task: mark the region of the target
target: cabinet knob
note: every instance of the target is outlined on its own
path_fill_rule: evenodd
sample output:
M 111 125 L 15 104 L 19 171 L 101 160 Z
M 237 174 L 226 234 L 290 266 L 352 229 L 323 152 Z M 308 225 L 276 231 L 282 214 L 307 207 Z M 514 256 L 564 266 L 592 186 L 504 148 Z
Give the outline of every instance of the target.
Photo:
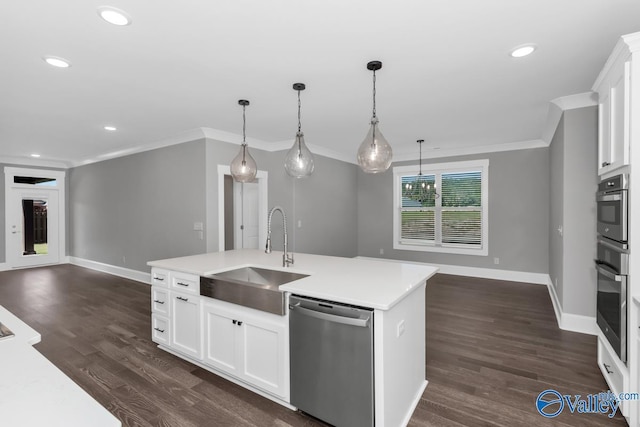
M 232 322 L 234 325 L 237 324 L 237 320 L 233 319 L 235 320 L 232 320 Z
M 242 321 L 238 321 L 237 324 L 239 326 L 241 326 L 243 322 Z
M 610 162 L 603 162 L 601 166 L 601 167 L 605 167 L 610 165 Z

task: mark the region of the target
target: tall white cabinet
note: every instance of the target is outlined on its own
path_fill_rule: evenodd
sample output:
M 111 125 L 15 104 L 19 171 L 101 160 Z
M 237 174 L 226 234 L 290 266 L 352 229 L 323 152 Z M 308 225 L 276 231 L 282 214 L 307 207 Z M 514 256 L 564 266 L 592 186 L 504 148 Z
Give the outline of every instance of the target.
M 640 222 L 633 220 L 640 217 L 640 173 L 633 169 L 640 168 L 640 32 L 621 37 L 593 86 L 599 97 L 599 115 L 598 174 L 602 179 L 622 173 L 629 173 L 629 240 L 630 260 L 628 283 L 628 360 L 626 366 L 617 357 L 601 334 L 598 338 L 598 363 L 609 386 L 613 391 L 637 393 L 640 389 Z M 636 400 L 623 401 L 623 412 L 630 426 L 640 426 L 640 402 Z

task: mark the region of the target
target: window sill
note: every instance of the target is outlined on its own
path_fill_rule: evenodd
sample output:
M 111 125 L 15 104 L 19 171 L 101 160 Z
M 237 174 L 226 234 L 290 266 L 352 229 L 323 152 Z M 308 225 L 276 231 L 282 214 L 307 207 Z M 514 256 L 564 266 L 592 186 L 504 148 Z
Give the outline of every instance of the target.
M 438 253 L 455 254 L 463 255 L 484 256 L 488 256 L 488 249 L 487 244 L 480 248 L 470 248 L 446 246 L 447 247 L 437 246 L 433 244 L 414 244 L 398 242 L 394 242 L 394 249 L 399 250 L 430 252 Z

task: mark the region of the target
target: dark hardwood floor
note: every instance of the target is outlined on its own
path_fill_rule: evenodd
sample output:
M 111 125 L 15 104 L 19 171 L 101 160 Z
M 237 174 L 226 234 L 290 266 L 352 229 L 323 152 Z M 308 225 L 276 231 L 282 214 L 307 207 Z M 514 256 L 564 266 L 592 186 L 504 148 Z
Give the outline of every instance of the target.
M 0 272 L 0 303 L 42 334 L 42 342 L 35 347 L 127 426 L 320 426 L 324 424 L 303 414 L 289 410 L 157 348 L 150 338 L 150 286 L 71 265 Z M 559 330 L 545 286 L 443 275 L 438 275 L 429 281 L 427 292 L 427 354 L 426 367 L 429 384 L 410 422 L 409 426 L 509 426 L 568 425 L 572 426 L 627 425 L 618 413 L 613 420 L 599 414 L 572 414 L 566 409 L 555 419 L 545 419 L 535 410 L 535 399 L 544 389 L 555 389 L 564 394 L 595 394 L 608 389 L 596 365 L 596 337 Z

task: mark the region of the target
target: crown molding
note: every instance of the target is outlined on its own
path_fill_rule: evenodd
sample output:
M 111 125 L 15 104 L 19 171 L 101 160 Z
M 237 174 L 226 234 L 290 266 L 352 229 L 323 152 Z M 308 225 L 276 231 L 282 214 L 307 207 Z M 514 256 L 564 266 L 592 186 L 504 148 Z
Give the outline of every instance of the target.
M 72 163 L 70 167 L 77 167 L 116 158 L 156 149 L 179 144 L 205 138 L 205 135 L 202 128 L 196 128 L 159 141 L 148 144 L 140 145 L 106 153 L 80 161 Z
M 618 40 L 600 73 L 596 79 L 592 87 L 592 91 L 597 91 L 598 88 L 614 66 L 620 61 L 630 54 L 640 51 L 640 32 L 637 32 L 621 36 Z
M 61 161 L 53 160 L 43 160 L 35 158 L 27 157 L 22 157 L 0 156 L 0 163 L 9 165 L 30 166 L 51 168 L 66 169 L 72 166 L 70 162 Z
M 446 149 L 434 149 L 423 151 L 424 157 L 429 159 L 478 154 L 529 149 L 541 148 L 549 146 L 546 142 L 540 139 L 529 140 L 507 143 L 495 144 L 480 146 L 465 147 Z M 393 162 L 406 161 L 418 160 L 415 152 L 410 152 L 406 151 L 394 155 Z
M 549 146 L 556 131 L 564 111 L 598 105 L 598 93 L 590 91 L 582 93 L 560 97 L 556 98 L 550 102 L 547 118 L 541 139 Z

